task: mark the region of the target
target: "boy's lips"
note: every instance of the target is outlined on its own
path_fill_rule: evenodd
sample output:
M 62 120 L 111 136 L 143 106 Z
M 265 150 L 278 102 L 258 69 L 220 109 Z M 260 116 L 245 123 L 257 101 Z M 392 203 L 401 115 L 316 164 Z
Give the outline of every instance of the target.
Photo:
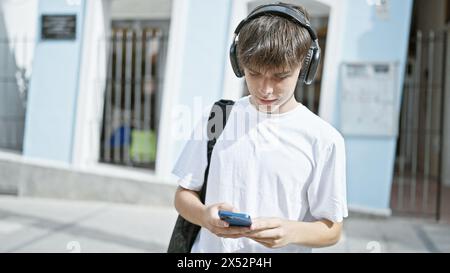
M 273 103 L 277 101 L 277 99 L 264 99 L 258 98 L 258 100 L 261 104 L 268 105 Z

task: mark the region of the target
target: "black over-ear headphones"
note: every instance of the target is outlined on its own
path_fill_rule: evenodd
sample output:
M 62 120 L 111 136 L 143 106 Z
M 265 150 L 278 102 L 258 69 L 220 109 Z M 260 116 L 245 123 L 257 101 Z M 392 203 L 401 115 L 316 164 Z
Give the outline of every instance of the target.
M 246 23 L 256 18 L 267 14 L 271 14 L 283 17 L 292 20 L 305 28 L 308 32 L 312 40 L 312 42 L 304 61 L 299 75 L 299 79 L 306 84 L 309 85 L 314 79 L 319 65 L 321 52 L 318 42 L 317 36 L 306 17 L 302 12 L 287 4 L 281 3 L 274 4 L 262 5 L 256 8 L 248 15 L 246 19 L 242 20 L 236 28 L 234 32 L 233 41 L 230 48 L 230 60 L 233 70 L 237 77 L 244 77 L 244 71 L 239 67 L 237 55 L 237 45 L 239 32 Z

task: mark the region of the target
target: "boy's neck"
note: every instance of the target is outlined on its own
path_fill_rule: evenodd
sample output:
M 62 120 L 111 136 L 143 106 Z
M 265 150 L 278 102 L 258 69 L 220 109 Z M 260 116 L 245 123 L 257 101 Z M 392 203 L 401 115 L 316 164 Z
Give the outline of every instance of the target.
M 294 94 L 293 94 L 290 99 L 279 107 L 279 113 L 285 113 L 290 111 L 296 108 L 299 104 L 296 100 Z

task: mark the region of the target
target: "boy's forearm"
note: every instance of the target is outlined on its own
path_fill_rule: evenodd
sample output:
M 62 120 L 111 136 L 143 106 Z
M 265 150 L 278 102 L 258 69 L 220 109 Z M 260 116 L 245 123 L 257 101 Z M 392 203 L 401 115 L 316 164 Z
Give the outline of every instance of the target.
M 326 220 L 321 220 L 323 221 L 309 222 L 289 221 L 290 231 L 292 235 L 292 243 L 298 244 L 310 247 L 324 247 L 336 244 L 340 238 L 342 223 L 334 223 L 330 221 Z
M 175 207 L 179 214 L 184 218 L 190 222 L 203 227 L 202 218 L 203 212 L 205 211 L 206 207 L 200 200 L 197 192 L 185 189 L 178 187 L 175 197 Z

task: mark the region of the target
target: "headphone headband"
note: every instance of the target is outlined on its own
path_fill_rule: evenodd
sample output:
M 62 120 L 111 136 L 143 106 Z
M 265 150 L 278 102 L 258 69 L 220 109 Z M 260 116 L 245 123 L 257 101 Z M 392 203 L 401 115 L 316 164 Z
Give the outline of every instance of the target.
M 317 40 L 317 36 L 315 32 L 312 28 L 304 13 L 299 10 L 293 8 L 284 4 L 269 4 L 267 5 L 263 5 L 259 6 L 248 15 L 246 19 L 242 20 L 235 30 L 233 34 L 237 35 L 243 26 L 248 22 L 256 18 L 261 16 L 270 14 L 274 14 L 278 16 L 293 20 L 299 24 L 307 30 L 310 36 L 313 41 Z
M 317 36 L 310 24 L 305 14 L 291 5 L 282 3 L 262 5 L 256 8 L 243 20 L 239 23 L 235 30 L 232 44 L 230 48 L 230 60 L 233 70 L 237 77 L 243 77 L 244 73 L 239 66 L 237 55 L 237 44 L 239 32 L 246 23 L 260 16 L 273 14 L 293 21 L 307 30 L 312 40 L 312 43 L 303 62 L 299 77 L 305 84 L 310 84 L 313 80 L 316 74 L 319 65 L 321 52 Z

